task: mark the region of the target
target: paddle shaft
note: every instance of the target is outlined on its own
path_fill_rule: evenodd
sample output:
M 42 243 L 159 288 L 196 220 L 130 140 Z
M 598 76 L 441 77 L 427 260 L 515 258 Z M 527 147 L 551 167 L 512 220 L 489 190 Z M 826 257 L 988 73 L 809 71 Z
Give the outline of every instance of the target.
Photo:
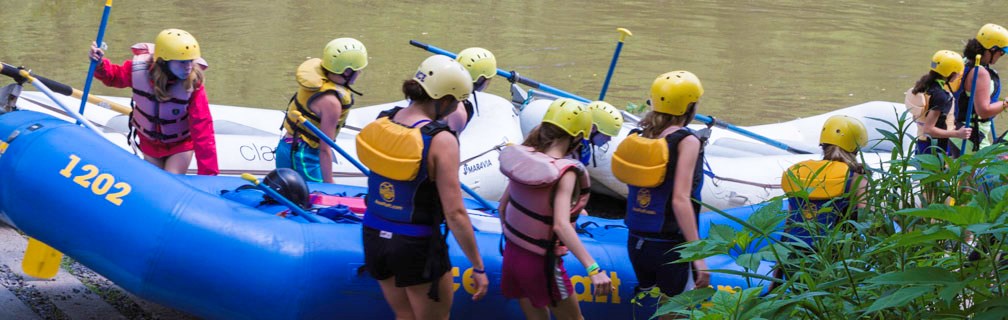
M 972 121 L 972 115 L 974 106 L 975 94 L 976 89 L 977 85 L 978 71 L 980 64 L 981 55 L 979 54 L 975 56 L 973 71 L 973 75 L 971 91 L 968 103 L 967 113 L 964 122 L 965 122 L 964 127 L 969 128 Z M 965 154 L 966 152 L 965 146 L 969 138 L 967 138 L 962 141 L 960 148 L 960 154 Z
M 301 123 L 316 135 L 319 139 L 327 144 L 334 149 L 361 171 L 367 175 L 369 175 L 370 171 L 358 161 L 353 158 L 318 128 L 312 123 L 299 114 L 296 115 L 299 116 L 297 121 Z M 480 196 L 473 190 L 466 185 L 460 182 L 461 189 L 472 197 L 487 209 L 492 210 L 496 208 Z
M 79 111 L 80 114 L 84 114 L 88 96 L 96 68 L 100 60 L 91 60 L 82 95 Z M 103 38 L 112 4 L 112 0 L 107 0 L 104 9 L 96 40 L 96 44 L 100 47 L 103 42 Z
M 38 75 L 34 73 L 30 73 L 31 76 L 43 83 L 54 92 L 67 96 L 78 98 L 83 100 L 83 92 L 73 88 L 68 85 Z M 93 96 L 88 96 L 86 100 L 96 105 L 104 107 L 123 114 L 129 114 L 132 108 L 105 99 Z M 20 70 L 22 69 L 5 63 L 1 63 L 2 67 L 0 74 L 10 77 L 17 83 L 22 84 L 28 80 L 20 75 Z
M 617 31 L 620 32 L 620 37 L 618 42 L 610 65 L 603 85 L 599 95 L 599 100 L 604 100 L 605 95 L 607 91 L 608 87 L 619 57 L 626 36 L 631 35 L 630 31 L 624 28 L 617 28 Z
M 506 78 L 511 81 L 520 83 L 530 87 L 542 90 L 555 95 L 566 97 L 581 101 L 587 103 L 591 101 L 589 100 L 539 82 L 537 81 L 520 76 L 516 73 L 497 68 L 496 74 Z M 414 46 L 428 51 L 437 54 L 445 55 L 454 59 L 457 55 L 453 53 L 437 47 L 414 40 L 410 40 L 410 44 Z
M 70 116 L 72 117 L 84 126 L 100 136 L 102 135 L 100 130 L 93 126 L 89 121 L 85 120 L 82 116 L 65 105 L 55 96 L 54 92 L 47 87 L 42 81 L 36 81 L 27 70 L 21 70 L 21 76 L 51 99 Z
M 777 148 L 790 152 L 800 154 L 810 154 L 810 152 L 805 151 L 794 148 L 786 144 L 738 127 L 722 121 L 712 122 L 714 118 L 700 114 L 696 114 L 694 119 L 708 124 L 713 125 L 732 131 Z M 510 80 L 514 81 L 512 76 L 518 79 L 518 82 L 547 92 L 559 96 L 573 99 L 587 103 L 589 100 L 579 96 L 516 75 L 497 68 L 497 74 L 506 77 Z M 424 49 L 436 54 L 440 54 L 455 58 L 455 54 L 436 47 L 413 40 L 409 44 Z

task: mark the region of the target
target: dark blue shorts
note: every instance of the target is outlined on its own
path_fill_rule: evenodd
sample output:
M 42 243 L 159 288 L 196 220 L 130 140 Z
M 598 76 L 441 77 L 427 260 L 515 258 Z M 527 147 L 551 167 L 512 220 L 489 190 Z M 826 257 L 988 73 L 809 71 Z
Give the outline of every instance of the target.
M 631 234 L 628 238 L 627 246 L 630 260 L 639 283 L 638 290 L 648 290 L 652 287 L 657 286 L 663 294 L 671 297 L 683 292 L 687 286 L 691 273 L 690 263 L 669 263 L 680 258 L 679 253 L 674 248 L 683 242 L 679 241 L 659 241 L 645 240 Z

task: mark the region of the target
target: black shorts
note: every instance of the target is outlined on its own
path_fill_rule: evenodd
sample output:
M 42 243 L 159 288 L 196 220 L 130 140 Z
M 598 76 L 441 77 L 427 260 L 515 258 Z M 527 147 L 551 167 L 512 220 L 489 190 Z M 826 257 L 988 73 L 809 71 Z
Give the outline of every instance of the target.
M 685 291 L 690 277 L 691 268 L 690 263 L 669 263 L 680 258 L 679 253 L 673 249 L 683 242 L 679 241 L 657 241 L 643 240 L 630 234 L 627 245 L 629 258 L 638 281 L 638 289 L 643 290 L 656 286 L 667 296 L 675 296 Z
M 407 287 L 431 282 L 438 279 L 451 268 L 446 246 L 442 240 L 433 240 L 438 241 L 436 250 L 431 257 L 431 237 L 413 237 L 390 233 L 390 237 L 382 237 L 382 231 L 364 226 L 363 231 L 363 238 L 365 261 L 365 268 L 374 279 L 384 280 L 394 276 L 396 287 Z M 432 259 L 431 264 L 431 272 L 427 278 L 423 274 L 428 262 L 428 256 Z

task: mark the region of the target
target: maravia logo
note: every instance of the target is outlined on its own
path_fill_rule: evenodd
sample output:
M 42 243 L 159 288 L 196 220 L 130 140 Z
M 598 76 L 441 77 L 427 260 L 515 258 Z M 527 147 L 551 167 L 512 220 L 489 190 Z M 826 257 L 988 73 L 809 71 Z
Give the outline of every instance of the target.
M 474 172 L 493 166 L 493 165 L 490 159 L 488 159 L 483 161 L 475 163 L 471 165 L 469 164 L 465 164 L 464 167 L 463 175 L 467 175 Z

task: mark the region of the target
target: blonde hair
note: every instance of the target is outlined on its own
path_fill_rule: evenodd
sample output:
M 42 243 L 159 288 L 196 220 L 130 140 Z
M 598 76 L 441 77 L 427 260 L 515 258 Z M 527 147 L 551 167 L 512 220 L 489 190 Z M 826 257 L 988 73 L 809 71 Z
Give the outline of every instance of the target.
M 835 145 L 829 144 L 822 144 L 823 154 L 823 159 L 826 160 L 842 162 L 848 165 L 853 172 L 860 174 L 865 174 L 864 169 L 862 164 L 856 158 L 857 152 L 849 152 Z
M 160 101 L 166 101 L 172 98 L 168 88 L 169 86 L 169 80 L 174 77 L 166 72 L 166 66 L 161 66 L 167 63 L 164 59 L 158 58 L 149 70 L 149 74 L 152 81 L 156 98 Z M 192 70 L 186 79 L 183 80 L 183 87 L 186 91 L 191 92 L 195 91 L 204 82 L 204 76 L 201 67 L 193 61 Z

